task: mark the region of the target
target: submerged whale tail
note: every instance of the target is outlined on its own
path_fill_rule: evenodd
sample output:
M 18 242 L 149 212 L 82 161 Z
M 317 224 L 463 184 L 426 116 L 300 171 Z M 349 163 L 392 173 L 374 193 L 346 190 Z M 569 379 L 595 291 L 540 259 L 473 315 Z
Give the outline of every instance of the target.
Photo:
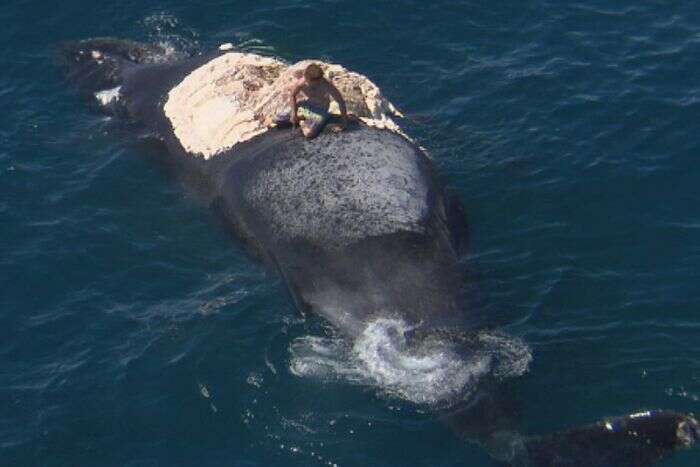
M 507 387 L 501 387 L 499 372 L 510 374 L 517 368 L 516 375 L 525 371 L 531 357 L 526 345 L 517 339 L 495 332 L 456 332 L 418 329 L 411 331 L 410 342 L 414 345 L 432 348 L 429 343 L 442 340 L 455 343 L 464 355 L 490 355 L 490 378 L 485 378 L 466 406 L 458 403 L 456 408 L 448 409 L 444 421 L 467 440 L 481 444 L 497 462 L 514 467 L 647 467 L 669 456 L 674 452 L 690 448 L 700 443 L 700 424 L 693 416 L 665 410 L 646 411 L 605 419 L 599 422 L 539 436 L 530 436 L 518 432 L 517 410 L 514 406 Z M 439 380 L 444 386 L 444 377 Z
M 689 448 L 700 441 L 700 428 L 697 421 L 691 416 L 669 411 L 648 411 L 614 418 L 607 419 L 602 422 L 544 436 L 523 438 L 513 434 L 504 433 L 493 435 L 489 448 L 493 456 L 515 467 L 643 467 L 651 465 L 676 451 Z
M 98 38 L 80 41 L 70 41 L 60 44 L 56 49 L 56 57 L 57 63 L 65 72 L 68 79 L 76 83 L 81 91 L 89 93 L 111 89 L 121 85 L 128 70 L 139 64 L 156 63 L 163 60 L 167 53 L 162 47 L 133 41 L 111 38 Z

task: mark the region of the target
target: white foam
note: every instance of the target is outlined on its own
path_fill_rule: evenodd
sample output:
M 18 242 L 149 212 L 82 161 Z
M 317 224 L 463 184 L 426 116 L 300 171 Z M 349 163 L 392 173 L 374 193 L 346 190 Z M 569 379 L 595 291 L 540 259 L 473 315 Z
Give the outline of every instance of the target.
M 494 362 L 493 375 L 498 379 L 503 379 L 520 376 L 528 371 L 532 359 L 532 355 L 529 347 L 523 340 L 508 335 L 496 332 L 481 332 L 477 335 L 479 351 L 492 357 Z
M 467 356 L 458 350 L 458 344 L 449 340 L 429 339 L 414 348 L 409 348 L 405 335 L 412 329 L 401 320 L 382 318 L 369 323 L 361 335 L 352 343 L 340 338 L 324 338 L 309 336 L 296 339 L 290 347 L 291 358 L 290 371 L 297 376 L 318 378 L 322 380 L 341 380 L 353 383 L 376 386 L 386 393 L 417 404 L 433 406 L 450 405 L 469 396 L 477 387 L 482 378 L 488 374 L 501 378 L 517 376 L 527 371 L 531 356 L 528 347 L 518 339 L 498 334 L 479 333 L 473 350 Z
M 149 42 L 156 44 L 162 49 L 162 53 L 149 54 L 145 60 L 150 63 L 167 63 L 179 60 L 191 56 L 199 50 L 199 44 L 197 32 L 186 26 L 182 25 L 178 18 L 174 15 L 167 12 L 159 12 L 145 17 L 141 22 L 149 37 Z
M 470 360 L 461 358 L 450 343 L 437 341 L 431 343 L 427 349 L 409 350 L 406 345 L 405 333 L 410 330 L 404 323 L 398 320 L 381 319 L 369 324 L 353 350 L 372 380 L 381 387 L 402 398 L 416 403 L 433 404 L 454 399 L 462 394 L 470 392 L 490 369 L 490 358 L 477 354 Z
M 121 86 L 119 86 L 114 88 L 106 90 L 99 91 L 94 93 L 94 95 L 99 104 L 103 106 L 108 106 L 115 103 L 119 101 L 120 95 Z

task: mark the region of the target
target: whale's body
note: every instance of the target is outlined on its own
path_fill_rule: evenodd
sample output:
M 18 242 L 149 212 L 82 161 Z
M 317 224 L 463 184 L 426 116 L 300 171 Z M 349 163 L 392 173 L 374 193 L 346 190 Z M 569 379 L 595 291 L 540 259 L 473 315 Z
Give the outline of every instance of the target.
M 168 150 L 167 164 L 204 193 L 237 235 L 249 246 L 253 253 L 281 274 L 299 310 L 321 316 L 350 339 L 358 339 L 372 324 L 382 320 L 398 322 L 419 342 L 433 342 L 442 335 L 457 342 L 474 332 L 474 318 L 469 312 L 463 257 L 465 222 L 460 203 L 447 195 L 426 153 L 402 133 L 354 122 L 343 134 L 324 133 L 310 142 L 291 130 L 271 129 L 206 158 L 188 152 L 164 110 L 170 92 L 189 75 L 222 55 L 222 51 L 177 62 L 156 63 L 157 48 L 125 41 L 95 40 L 65 45 L 62 50 L 68 76 L 89 93 L 115 89 L 118 94 L 111 102 L 111 110 L 135 121 L 165 143 Z M 674 449 L 692 444 L 697 438 L 697 424 L 692 418 L 667 412 L 653 412 L 618 418 L 599 424 L 541 438 L 525 438 L 513 433 L 507 416 L 492 420 L 469 420 L 473 413 L 484 415 L 477 402 L 460 400 L 459 391 L 449 393 L 455 414 L 450 423 L 485 445 L 498 457 L 519 465 L 568 465 L 631 466 L 648 465 Z M 495 400 L 486 396 L 486 407 Z
M 144 125 L 170 149 L 167 163 L 205 192 L 236 234 L 248 244 L 256 254 L 280 272 L 300 309 L 321 315 L 345 334 L 355 337 L 372 317 L 382 315 L 405 320 L 410 326 L 464 329 L 467 319 L 461 293 L 464 283 L 459 252 L 462 232 L 466 231 L 458 200 L 448 199 L 426 153 L 402 134 L 357 123 L 341 133 L 324 132 L 312 141 L 289 129 L 273 129 L 208 158 L 189 153 L 173 132 L 172 124 L 163 111 L 170 90 L 189 75 L 223 54 L 219 52 L 182 62 L 123 67 L 118 78 L 101 86 L 119 86 L 118 109 Z M 108 52 L 100 52 L 102 60 L 109 60 Z M 87 48 L 84 55 L 92 58 L 92 51 Z

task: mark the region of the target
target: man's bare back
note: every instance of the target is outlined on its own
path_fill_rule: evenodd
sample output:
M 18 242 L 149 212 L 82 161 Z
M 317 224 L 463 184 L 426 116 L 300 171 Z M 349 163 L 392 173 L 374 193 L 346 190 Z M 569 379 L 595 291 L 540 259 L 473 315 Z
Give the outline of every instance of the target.
M 335 131 L 342 131 L 347 124 L 347 113 L 345 101 L 337 88 L 324 77 L 322 69 L 317 64 L 311 64 L 305 69 L 303 78 L 292 87 L 291 94 L 291 122 L 295 125 L 299 124 L 302 132 L 306 138 L 312 138 L 318 135 L 327 121 L 329 116 L 328 111 L 331 98 L 337 102 L 341 112 L 342 121 L 341 126 Z M 297 97 L 301 92 L 306 97 L 303 101 L 297 103 Z M 303 107 L 302 118 L 298 115 L 299 107 Z
M 305 80 L 298 84 L 300 92 L 304 94 L 309 102 L 319 106 L 319 107 L 327 109 L 330 104 L 330 93 L 335 89 L 324 77 L 315 82 L 310 83 Z

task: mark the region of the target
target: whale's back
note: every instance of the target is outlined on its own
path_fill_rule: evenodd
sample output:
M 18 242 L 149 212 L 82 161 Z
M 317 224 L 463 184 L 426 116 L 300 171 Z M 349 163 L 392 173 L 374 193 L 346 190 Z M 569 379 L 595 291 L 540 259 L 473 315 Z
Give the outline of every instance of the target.
M 259 140 L 238 148 L 225 172 L 219 174 L 218 190 L 227 215 L 238 232 L 277 267 L 288 282 L 302 308 L 310 308 L 351 334 L 355 334 L 371 315 L 389 313 L 412 322 L 440 322 L 441 316 L 460 323 L 465 313 L 459 301 L 463 277 L 441 186 L 426 155 L 412 142 L 395 133 L 355 124 L 341 134 L 325 133 L 313 141 L 291 136 L 291 131 L 280 130 L 259 136 Z
M 306 141 L 299 139 L 293 144 L 296 148 L 285 148 L 280 156 L 261 161 L 260 168 L 254 176 L 244 180 L 243 195 L 246 201 L 260 213 L 271 234 L 279 241 L 307 241 L 325 249 L 340 249 L 365 238 L 401 232 L 425 233 L 431 212 L 433 191 L 431 175 L 425 166 L 424 156 L 400 136 L 361 128 L 317 141 Z

